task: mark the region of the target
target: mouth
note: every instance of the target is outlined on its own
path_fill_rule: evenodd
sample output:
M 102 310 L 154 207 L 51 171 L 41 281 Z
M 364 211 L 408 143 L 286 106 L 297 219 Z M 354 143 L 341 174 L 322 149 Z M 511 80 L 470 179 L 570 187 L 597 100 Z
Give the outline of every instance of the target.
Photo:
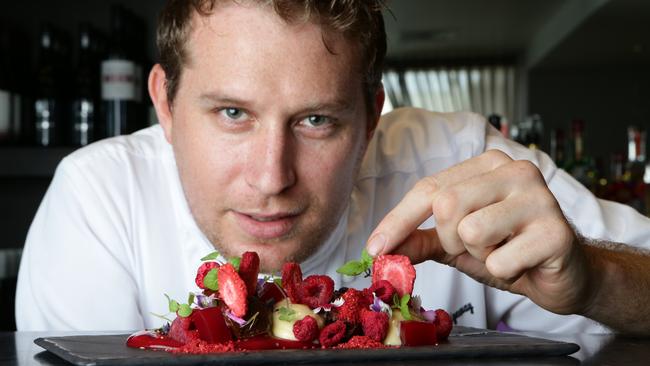
M 245 233 L 254 238 L 264 240 L 278 239 L 287 235 L 292 231 L 297 223 L 300 213 L 286 212 L 264 213 L 257 213 L 233 211 L 237 224 Z

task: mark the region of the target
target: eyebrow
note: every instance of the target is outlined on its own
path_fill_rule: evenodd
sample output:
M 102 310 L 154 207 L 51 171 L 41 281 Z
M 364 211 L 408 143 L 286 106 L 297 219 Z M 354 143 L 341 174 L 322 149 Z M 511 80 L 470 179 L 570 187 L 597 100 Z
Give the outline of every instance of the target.
M 300 109 L 300 113 L 312 111 L 328 110 L 330 111 L 343 112 L 352 110 L 354 106 L 345 99 L 331 101 L 311 103 Z M 213 103 L 217 102 L 221 104 L 229 104 L 235 106 L 248 107 L 253 103 L 243 99 L 239 99 L 216 92 L 214 93 L 204 93 L 199 96 L 199 101 L 202 103 Z

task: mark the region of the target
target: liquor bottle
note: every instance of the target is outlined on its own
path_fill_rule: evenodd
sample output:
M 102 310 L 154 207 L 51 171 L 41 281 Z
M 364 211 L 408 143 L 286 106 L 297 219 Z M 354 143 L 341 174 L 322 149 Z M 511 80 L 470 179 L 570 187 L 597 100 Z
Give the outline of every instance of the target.
M 565 151 L 565 135 L 563 129 L 554 129 L 551 134 L 550 145 L 550 155 L 553 160 L 558 167 L 562 167 L 566 164 Z
M 73 94 L 72 109 L 73 124 L 70 133 L 71 139 L 71 143 L 76 146 L 83 146 L 88 144 L 94 140 L 94 130 L 99 125 L 98 120 L 100 115 L 99 88 L 99 62 L 94 52 L 95 32 L 89 24 L 84 23 L 79 26 L 78 43 L 78 58 L 75 77 L 75 85 Z
M 111 9 L 111 24 L 110 45 L 107 58 L 101 64 L 101 92 L 106 128 L 105 135 L 110 137 L 128 133 L 133 130 L 132 126 L 137 120 L 137 97 L 138 93 L 137 80 L 138 68 L 129 51 L 125 9 L 118 5 L 114 5 Z
M 9 41 L 10 39 L 9 30 L 0 23 L 0 143 L 8 143 L 11 138 L 12 110 L 12 95 L 9 77 L 11 68 L 10 67 L 9 56 L 10 52 Z
M 62 48 L 59 42 L 57 33 L 51 25 L 44 24 L 41 29 L 39 40 L 39 48 L 38 61 L 36 75 L 36 87 L 34 104 L 35 126 L 35 143 L 41 146 L 50 146 L 62 144 L 62 125 L 64 118 L 64 96 L 62 92 L 61 79 L 62 75 L 60 67 L 62 63 L 60 54 Z
M 568 158 L 565 170 L 569 173 L 587 188 L 593 191 L 595 187 L 596 178 L 597 174 L 592 159 L 588 158 L 584 153 L 584 140 L 583 140 L 585 124 L 584 120 L 578 119 L 574 119 L 571 123 L 571 133 L 572 137 L 570 155 Z

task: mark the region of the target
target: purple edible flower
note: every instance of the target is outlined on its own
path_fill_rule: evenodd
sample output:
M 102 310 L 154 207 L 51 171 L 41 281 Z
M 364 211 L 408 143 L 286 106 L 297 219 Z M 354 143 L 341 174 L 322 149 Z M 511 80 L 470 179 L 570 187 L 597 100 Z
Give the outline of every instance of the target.
M 212 307 L 214 298 L 211 296 L 206 296 L 201 294 L 197 294 L 196 297 L 196 303 L 198 307 L 202 309 L 205 308 Z
M 231 311 L 227 310 L 226 313 L 225 313 L 227 317 L 237 323 L 240 327 L 245 325 L 246 324 L 246 320 L 243 319 L 234 315 Z
M 435 310 L 429 310 L 427 311 L 421 311 L 421 314 L 427 321 L 432 323 L 435 322 L 436 317 L 436 313 Z

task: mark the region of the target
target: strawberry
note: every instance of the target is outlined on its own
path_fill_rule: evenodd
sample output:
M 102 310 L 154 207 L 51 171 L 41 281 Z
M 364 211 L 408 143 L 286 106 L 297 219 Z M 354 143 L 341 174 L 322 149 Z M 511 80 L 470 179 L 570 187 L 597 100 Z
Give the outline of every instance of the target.
M 313 309 L 329 304 L 334 291 L 334 281 L 329 276 L 323 275 L 313 275 L 308 277 L 299 285 L 298 290 L 300 303 L 307 305 Z
M 365 335 L 374 340 L 380 342 L 385 338 L 388 330 L 389 322 L 389 318 L 387 313 L 383 312 L 376 312 L 371 310 L 365 309 L 361 309 L 360 315 L 361 323 L 364 335 Z
M 246 285 L 236 271 L 232 264 L 228 263 L 219 267 L 218 277 L 219 287 L 219 295 L 224 302 L 235 316 L 240 317 L 244 317 L 247 311 L 247 290 Z
M 219 264 L 215 262 L 205 262 L 201 264 L 202 265 L 198 268 L 195 280 L 195 281 L 198 287 L 202 289 L 206 289 L 206 288 L 203 282 L 205 277 L 211 269 L 220 267 L 219 266 Z
M 312 341 L 318 337 L 319 333 L 318 323 L 313 317 L 309 316 L 305 316 L 304 318 L 295 322 L 293 326 L 293 333 L 298 341 Z
M 411 294 L 416 274 L 415 269 L 411 263 L 409 258 L 403 255 L 381 255 L 374 259 L 372 271 L 372 283 L 375 284 L 382 280 L 386 280 L 390 282 L 396 290 L 397 294 L 401 297 L 405 294 Z
M 340 321 L 336 321 L 327 325 L 321 330 L 319 337 L 319 341 L 322 347 L 332 347 L 338 344 L 342 341 L 346 331 L 346 326 L 344 322 Z
M 452 319 L 450 315 L 446 311 L 438 308 L 435 312 L 436 316 L 434 322 L 436 326 L 436 332 L 438 340 L 443 340 L 447 339 L 453 327 L 452 323 Z
M 387 304 L 392 304 L 393 298 L 394 293 L 395 295 L 395 289 L 389 281 L 385 280 L 380 280 L 372 284 L 373 285 L 369 289 L 374 295 Z
M 259 271 L 260 260 L 258 254 L 255 252 L 245 252 L 242 256 L 239 268 L 239 275 L 242 279 L 246 285 L 247 291 L 249 296 L 255 295 L 257 287 L 257 283 Z
M 292 262 L 288 262 L 283 265 L 282 270 L 282 285 L 288 296 L 293 303 L 300 303 L 299 292 L 299 287 L 302 281 L 302 273 L 299 264 Z

